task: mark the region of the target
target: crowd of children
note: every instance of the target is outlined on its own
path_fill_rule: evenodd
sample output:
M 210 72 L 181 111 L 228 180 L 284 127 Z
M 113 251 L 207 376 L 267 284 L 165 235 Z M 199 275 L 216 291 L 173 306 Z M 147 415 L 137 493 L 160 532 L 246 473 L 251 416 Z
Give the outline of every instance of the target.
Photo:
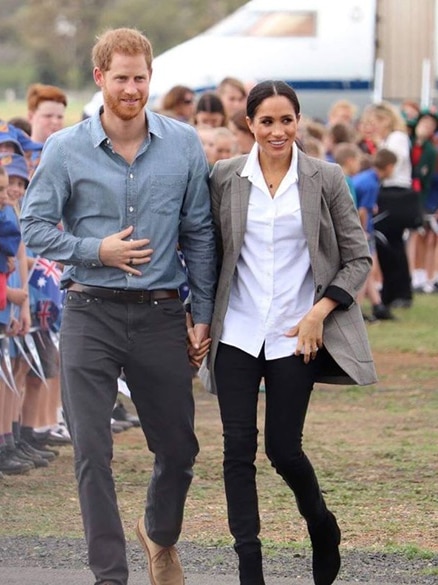
M 438 231 L 436 221 L 438 206 L 438 161 L 437 157 L 438 137 L 437 133 L 438 121 L 437 113 L 433 110 L 423 111 L 417 106 L 415 115 L 406 112 L 403 103 L 400 108 L 386 102 L 368 105 L 357 118 L 357 109 L 350 102 L 342 101 L 334 105 L 328 117 L 329 122 L 326 126 L 311 120 L 304 122 L 302 129 L 304 146 L 317 140 L 324 148 L 320 148 L 319 156 L 338 162 L 343 167 L 347 180 L 352 186 L 352 197 L 356 197 L 359 212 L 366 220 L 367 231 L 374 260 L 372 283 L 367 290 L 373 309 L 370 320 L 393 318 L 390 308 L 409 307 L 412 303 L 413 293 L 438 293 Z M 392 196 L 394 204 L 391 209 L 387 209 L 387 201 L 391 201 Z M 376 289 L 382 295 L 375 295 Z

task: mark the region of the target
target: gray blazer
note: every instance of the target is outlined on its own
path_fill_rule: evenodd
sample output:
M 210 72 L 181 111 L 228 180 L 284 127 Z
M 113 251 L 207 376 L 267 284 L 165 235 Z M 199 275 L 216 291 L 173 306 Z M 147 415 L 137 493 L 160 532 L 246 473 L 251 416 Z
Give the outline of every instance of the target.
M 367 243 L 341 168 L 337 165 L 309 157 L 299 150 L 298 167 L 298 184 L 304 233 L 307 239 L 315 288 L 314 304 L 321 299 L 329 285 L 334 285 L 355 298 L 365 281 L 371 266 L 371 260 Z M 211 173 L 211 191 L 213 216 L 216 230 L 220 271 L 211 331 L 212 343 L 209 358 L 210 373 L 214 372 L 214 363 L 229 299 L 232 280 L 244 238 L 251 184 L 248 178 L 240 176 L 247 159 L 247 155 L 217 162 Z M 317 382 L 366 385 L 376 382 L 376 374 L 360 307 L 354 301 L 347 309 L 337 308 L 324 321 L 323 343 L 331 358 Z M 214 376 L 211 376 L 211 390 L 215 392 Z

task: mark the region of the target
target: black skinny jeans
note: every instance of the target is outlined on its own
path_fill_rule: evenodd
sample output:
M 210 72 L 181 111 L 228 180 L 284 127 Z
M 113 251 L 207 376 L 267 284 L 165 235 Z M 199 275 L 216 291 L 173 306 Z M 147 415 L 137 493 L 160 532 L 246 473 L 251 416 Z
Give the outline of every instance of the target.
M 259 533 L 260 529 L 255 462 L 257 447 L 257 406 L 260 381 L 264 376 L 266 391 L 265 435 L 266 453 L 273 467 L 294 493 L 299 511 L 308 524 L 316 524 L 325 517 L 327 510 L 313 467 L 302 449 L 302 434 L 310 397 L 319 364 L 318 358 L 306 365 L 300 355 L 266 361 L 263 349 L 257 359 L 231 345 L 219 344 L 215 367 L 215 376 L 224 434 L 224 477 L 230 530 L 235 540 L 235 549 L 238 554 L 246 554 L 260 549 Z

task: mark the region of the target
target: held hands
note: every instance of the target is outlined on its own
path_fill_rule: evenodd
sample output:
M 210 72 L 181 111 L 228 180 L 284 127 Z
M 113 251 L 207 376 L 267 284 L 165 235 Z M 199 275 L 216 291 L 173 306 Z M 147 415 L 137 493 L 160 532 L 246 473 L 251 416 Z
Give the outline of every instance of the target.
M 192 365 L 199 368 L 203 359 L 207 354 L 210 348 L 211 342 L 211 338 L 209 338 L 209 325 L 203 324 L 199 324 L 193 325 L 192 317 L 190 313 L 186 313 L 186 321 L 188 340 L 188 350 L 189 360 Z
M 102 263 L 106 266 L 111 266 L 140 277 L 142 273 L 134 267 L 150 262 L 153 249 L 145 247 L 150 243 L 150 239 L 126 240 L 132 233 L 134 228 L 131 226 L 119 232 L 106 237 L 102 240 L 99 251 L 99 256 Z

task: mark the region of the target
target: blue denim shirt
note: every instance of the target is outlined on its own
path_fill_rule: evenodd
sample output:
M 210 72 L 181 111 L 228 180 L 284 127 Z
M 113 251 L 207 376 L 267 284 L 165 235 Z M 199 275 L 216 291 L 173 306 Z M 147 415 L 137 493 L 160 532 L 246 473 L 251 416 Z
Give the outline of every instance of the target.
M 177 253 L 177 243 L 181 248 L 187 265 L 192 296 L 192 314 L 196 323 L 211 323 L 216 276 L 215 245 L 208 186 L 208 167 L 202 146 L 194 129 L 190 126 L 145 109 L 149 133 L 130 166 L 124 158 L 114 152 L 102 126 L 99 112 L 83 122 L 55 133 L 46 141 L 40 162 L 24 197 L 21 213 L 21 223 L 24 242 L 37 254 L 65 264 L 62 282 L 64 286 L 70 280 L 89 285 L 125 289 L 177 289 L 187 278 Z M 150 263 L 138 266 L 143 276 L 134 276 L 114 267 L 103 266 L 99 258 L 101 240 L 130 226 L 135 226 L 131 239 L 148 238 L 154 251 Z M 61 221 L 64 229 L 57 228 Z

